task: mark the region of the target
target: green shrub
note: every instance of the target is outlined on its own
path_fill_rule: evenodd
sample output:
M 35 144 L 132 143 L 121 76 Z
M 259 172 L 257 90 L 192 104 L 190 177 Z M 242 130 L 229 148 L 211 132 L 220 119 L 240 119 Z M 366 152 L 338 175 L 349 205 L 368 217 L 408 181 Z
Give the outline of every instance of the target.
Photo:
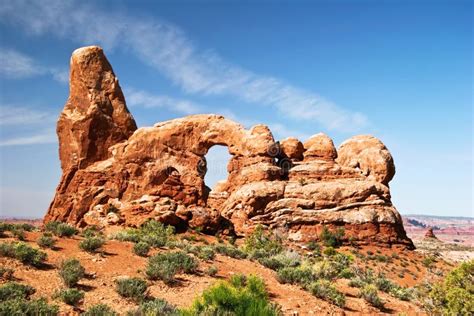
M 321 248 L 319 244 L 315 241 L 310 241 L 306 246 L 308 250 L 313 251 L 314 251 Z
M 70 237 L 77 233 L 77 231 L 75 228 L 71 226 L 66 223 L 56 221 L 52 221 L 45 224 L 45 231 L 46 231 L 50 232 L 59 237 Z
M 213 248 L 214 247 L 206 246 L 202 246 L 204 247 L 199 247 L 199 249 L 197 253 L 196 254 L 200 259 L 208 261 L 213 260 L 215 257 L 215 252 Z
M 47 232 L 45 232 L 38 238 L 37 243 L 41 248 L 53 248 L 56 242 L 51 233 Z
M 89 226 L 82 231 L 81 234 L 85 238 L 97 236 L 102 236 L 103 234 L 100 230 L 98 226 L 92 225 L 93 226 Z
M 179 272 L 190 273 L 194 273 L 198 265 L 197 260 L 185 253 L 181 251 L 177 252 L 161 253 L 155 255 L 148 260 L 148 264 L 146 269 L 146 273 L 147 277 L 153 280 L 162 280 L 166 283 L 172 283 L 174 280 L 174 275 Z
M 115 281 L 116 285 L 116 290 L 121 296 L 126 298 L 130 298 L 137 302 L 142 301 L 145 297 L 145 293 L 147 289 L 147 284 L 145 280 L 138 278 L 123 278 Z
M 59 268 L 59 274 L 61 278 L 66 286 L 71 287 L 75 286 L 79 281 L 79 280 L 85 276 L 85 270 L 78 260 L 71 258 L 66 260 L 62 262 Z
M 105 244 L 105 240 L 103 237 L 99 236 L 91 236 L 93 237 L 88 237 L 83 240 L 79 243 L 79 247 L 83 250 L 92 253 L 96 252 Z
M 260 263 L 266 267 L 271 269 L 276 270 L 280 269 L 284 267 L 295 267 L 301 264 L 301 257 L 296 251 L 286 250 L 288 251 L 281 252 L 275 255 L 268 257 L 262 257 L 258 259 L 259 263 Z
M 298 284 L 303 285 L 312 281 L 315 279 L 314 275 L 311 269 L 307 267 L 286 267 L 277 271 L 277 280 L 281 283 Z
M 245 240 L 245 246 L 244 248 L 247 253 L 250 253 L 256 250 L 263 250 L 271 255 L 276 254 L 282 251 L 283 247 L 280 239 L 274 236 L 265 233 L 263 226 L 258 225 L 255 229 Z
M 409 301 L 413 299 L 413 290 L 409 288 L 399 287 L 401 286 L 396 286 L 391 288 L 389 294 L 398 299 L 405 301 Z
M 424 267 L 429 268 L 433 266 L 433 265 L 436 261 L 436 259 L 434 257 L 430 256 L 423 258 L 422 262 L 423 266 L 426 266 Z
M 141 241 L 148 243 L 152 247 L 162 247 L 168 244 L 173 239 L 172 237 L 174 233 L 174 227 L 170 226 L 167 226 L 160 222 L 154 220 L 150 220 L 142 225 L 140 228 L 133 228 L 122 231 L 115 235 L 114 238 L 115 239 L 123 241 L 129 241 L 137 243 Z
M 0 222 L 0 237 L 4 232 L 9 231 L 14 232 L 15 230 L 28 231 L 32 231 L 36 230 L 36 227 L 30 224 L 26 223 L 12 224 L 13 223 Z
M 338 228 L 335 232 L 331 232 L 327 227 L 323 227 L 320 237 L 321 240 L 326 247 L 334 247 L 334 248 L 338 247 L 342 245 L 342 241 L 345 234 L 345 232 L 344 228 Z
M 14 237 L 21 241 L 24 241 L 26 239 L 25 232 L 23 229 L 19 228 L 16 228 L 11 231 Z
M 378 308 L 383 308 L 384 304 L 383 302 L 378 295 L 377 288 L 375 285 L 371 284 L 366 284 L 360 291 L 359 295 L 371 305 Z
M 140 316 L 144 315 L 149 316 L 155 315 L 164 316 L 175 316 L 179 315 L 178 311 L 175 306 L 171 305 L 167 301 L 157 298 L 147 301 L 141 302 L 138 308 L 134 310 L 129 311 L 126 316 Z
M 339 273 L 338 277 L 341 278 L 346 279 L 350 279 L 354 277 L 354 274 L 352 270 L 348 268 L 343 268 Z
M 59 307 L 55 305 L 48 305 L 46 299 L 41 298 L 36 300 L 14 299 L 0 302 L 0 315 L 25 315 L 30 316 L 45 315 L 49 316 L 58 315 Z
M 150 251 L 150 245 L 147 243 L 141 241 L 133 245 L 133 251 L 136 255 L 140 256 L 145 257 L 147 256 L 149 251 Z
M 325 280 L 318 280 L 311 283 L 306 287 L 313 295 L 317 297 L 330 302 L 340 307 L 345 307 L 345 296 L 334 287 L 329 281 Z
M 389 280 L 383 275 L 379 274 L 379 275 L 374 281 L 375 286 L 380 290 L 384 292 L 388 293 L 394 288 L 398 286 L 392 282 Z
M 154 315 L 165 316 L 175 316 L 179 315 L 178 309 L 166 301 L 159 298 L 155 298 L 155 299 L 147 301 L 141 302 L 137 309 L 133 310 L 127 312 L 127 316 L 141 316 L 145 315 L 150 316 Z
M 277 306 L 270 303 L 268 296 L 263 280 L 254 276 L 246 278 L 238 276 L 234 276 L 230 281 L 222 281 L 204 291 L 200 297 L 196 298 L 191 308 L 181 311 L 182 315 L 256 315 L 263 316 L 282 315 L 281 310 Z
M 323 260 L 325 261 L 320 261 L 315 263 L 313 267 L 313 272 L 316 277 L 319 278 L 330 280 L 335 278 L 339 275 L 340 271 L 339 271 L 337 266 L 332 262 L 328 260 Z
M 107 305 L 105 304 L 99 304 L 91 306 L 87 309 L 88 310 L 81 315 L 83 316 L 114 316 L 118 315 L 114 310 Z
M 240 259 L 245 259 L 247 256 L 247 254 L 234 246 L 219 243 L 214 245 L 214 248 L 217 253 L 233 258 Z
M 360 278 L 361 277 L 355 276 L 351 278 L 349 282 L 349 286 L 352 287 L 360 288 L 367 284 Z
M 9 281 L 13 279 L 14 270 L 12 268 L 4 267 L 0 267 L 0 279 Z
M 215 266 L 211 266 L 206 270 L 206 274 L 210 276 L 215 276 L 218 272 L 218 268 Z
M 324 249 L 323 254 L 326 256 L 332 256 L 338 253 L 337 252 L 334 248 L 335 247 L 329 246 Z
M 21 261 L 22 263 L 38 267 L 42 266 L 47 257 L 46 253 L 38 249 L 33 248 L 27 244 L 23 242 L 13 242 L 9 243 L 0 243 L 0 256 L 8 257 L 17 259 Z
M 461 264 L 447 275 L 444 281 L 433 286 L 427 294 L 428 298 L 423 298 L 423 304 L 428 311 L 434 314 L 459 315 L 470 315 L 474 309 L 474 259 Z
M 65 303 L 72 306 L 76 306 L 84 297 L 84 292 L 74 288 L 69 288 L 71 289 L 63 289 L 58 291 L 54 294 L 54 298 L 58 298 L 59 299 Z
M 14 299 L 25 299 L 29 297 L 31 295 L 35 293 L 35 289 L 31 286 L 18 283 L 14 282 L 8 282 L 0 287 L 0 301 L 4 301 Z

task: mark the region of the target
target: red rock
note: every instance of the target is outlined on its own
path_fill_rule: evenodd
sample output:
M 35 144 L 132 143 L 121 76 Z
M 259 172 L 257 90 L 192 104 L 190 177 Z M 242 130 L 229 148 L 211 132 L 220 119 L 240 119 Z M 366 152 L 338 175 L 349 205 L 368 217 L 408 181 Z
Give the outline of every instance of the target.
M 44 221 L 61 220 L 78 226 L 93 225 L 107 226 L 114 225 L 138 226 L 150 218 L 181 228 L 199 228 L 208 233 L 220 231 L 244 235 L 260 224 L 285 234 L 290 240 L 305 241 L 317 238 L 323 226 L 346 228 L 346 240 L 387 244 L 402 244 L 413 248 L 411 240 L 407 238 L 400 215 L 391 203 L 388 184 L 395 172 L 392 156 L 382 142 L 371 136 L 356 136 L 343 143 L 337 152 L 331 139 L 322 133 L 313 136 L 303 144 L 293 137 L 276 143 L 267 125 L 257 125 L 248 130 L 237 123 L 217 115 L 194 115 L 159 123 L 153 126 L 136 129 L 115 76 L 101 49 L 96 46 L 76 50 L 71 61 L 70 95 L 58 122 L 58 134 L 63 175 Z M 203 180 L 208 167 L 205 156 L 213 145 L 226 145 L 232 157 L 228 164 L 228 178 L 210 192 Z M 110 204 L 116 212 L 110 212 Z
M 426 232 L 424 238 L 430 238 L 437 239 L 437 238 L 434 233 L 433 230 L 433 228 L 431 227 L 429 227 Z

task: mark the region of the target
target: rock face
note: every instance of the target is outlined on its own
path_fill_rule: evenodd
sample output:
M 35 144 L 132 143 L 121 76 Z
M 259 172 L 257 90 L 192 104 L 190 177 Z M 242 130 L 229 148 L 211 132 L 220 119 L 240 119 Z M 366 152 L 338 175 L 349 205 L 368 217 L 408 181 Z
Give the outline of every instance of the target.
M 405 233 L 400 215 L 391 203 L 388 184 L 395 172 L 393 160 L 384 144 L 372 136 L 357 136 L 345 141 L 337 151 L 332 140 L 324 134 L 315 135 L 303 143 L 293 137 L 277 142 L 267 126 L 257 125 L 248 130 L 239 124 L 218 115 L 194 115 L 138 129 L 126 106 L 119 84 L 101 49 L 97 47 L 86 47 L 75 51 L 71 59 L 70 96 L 59 119 L 57 131 L 60 144 L 60 156 L 63 175 L 44 221 L 59 220 L 79 226 L 94 225 L 117 225 L 136 226 L 152 218 L 180 228 L 199 227 L 209 233 L 219 231 L 244 235 L 260 223 L 284 234 L 291 240 L 302 241 L 317 239 L 324 225 L 332 229 L 345 227 L 345 238 L 353 241 L 414 246 Z M 225 145 L 232 156 L 227 166 L 228 178 L 211 191 L 204 183 L 204 176 L 207 170 L 206 154 L 213 145 Z

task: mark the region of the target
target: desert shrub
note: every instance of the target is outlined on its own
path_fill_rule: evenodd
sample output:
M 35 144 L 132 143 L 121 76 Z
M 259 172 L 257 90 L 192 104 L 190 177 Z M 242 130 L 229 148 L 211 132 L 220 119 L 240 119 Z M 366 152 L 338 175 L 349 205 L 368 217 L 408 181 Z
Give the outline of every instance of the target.
M 430 288 L 426 294 L 422 298 L 422 302 L 425 308 L 431 313 L 435 314 L 458 315 L 466 315 L 471 314 L 474 309 L 474 259 L 461 264 L 447 275 L 444 281 L 436 284 Z
M 141 241 L 148 243 L 152 247 L 162 247 L 168 244 L 173 239 L 172 237 L 174 233 L 174 227 L 165 225 L 163 223 L 153 220 L 149 220 L 151 221 L 146 222 L 139 228 L 131 228 L 120 232 L 114 236 L 114 239 L 125 241 L 129 241 L 137 243 Z
M 72 306 L 76 306 L 84 297 L 84 292 L 74 288 L 70 288 L 68 289 L 63 289 L 58 291 L 54 294 L 54 298 L 58 298 L 59 299 L 65 303 Z
M 138 278 L 123 278 L 115 281 L 116 285 L 116 290 L 121 296 L 126 298 L 130 298 L 137 302 L 142 301 L 145 297 L 145 293 L 147 289 L 147 284 L 145 280 Z
M 235 246 L 219 243 L 214 245 L 214 248 L 217 253 L 233 258 L 239 259 L 243 259 L 247 257 L 247 254 L 236 247 Z
M 257 250 L 263 251 L 271 255 L 276 254 L 282 251 L 283 247 L 281 241 L 278 237 L 270 235 L 265 233 L 262 225 L 258 225 L 255 229 L 245 240 L 245 244 L 244 248 L 246 252 L 250 254 Z
M 59 275 L 63 281 L 66 286 L 71 287 L 75 286 L 79 281 L 80 279 L 84 277 L 85 273 L 85 269 L 84 268 L 77 259 L 71 258 L 72 259 L 67 259 L 60 264 L 59 271 Z
M 300 265 L 301 263 L 302 258 L 301 258 L 300 254 L 295 251 L 289 250 L 282 252 L 273 256 L 275 259 L 282 263 L 283 266 L 291 267 L 295 267 Z
M 208 246 L 202 246 L 204 247 L 199 247 L 199 251 L 196 254 L 200 259 L 205 260 L 207 261 L 212 260 L 215 258 L 215 251 L 212 247 Z
M 313 295 L 317 297 L 330 302 L 342 308 L 345 304 L 345 295 L 340 292 L 327 280 L 318 280 L 311 283 L 306 287 Z
M 258 259 L 258 262 L 266 267 L 271 269 L 276 270 L 280 269 L 284 267 L 293 267 L 297 266 L 301 264 L 301 256 L 296 252 L 288 250 L 269 257 L 265 256 Z
M 97 304 L 88 308 L 87 311 L 81 314 L 83 316 L 114 316 L 118 315 L 112 308 L 105 304 Z
M 13 278 L 14 270 L 12 268 L 4 267 L 0 267 L 0 279 L 5 280 L 12 280 Z
M 277 280 L 281 283 L 298 284 L 303 285 L 306 283 L 313 281 L 315 277 L 311 268 L 305 267 L 286 267 L 277 271 Z
M 308 250 L 313 251 L 321 248 L 319 244 L 315 241 L 310 241 L 306 246 Z
M 177 252 L 161 253 L 155 255 L 148 260 L 148 264 L 146 269 L 146 273 L 147 277 L 153 280 L 162 280 L 166 283 L 172 283 L 174 280 L 174 274 L 181 272 L 190 273 L 194 273 L 198 265 L 198 263 L 196 259 L 181 251 Z
M 215 276 L 217 274 L 218 270 L 219 269 L 215 266 L 211 266 L 206 270 L 206 274 L 210 276 Z
M 91 225 L 84 229 L 81 233 L 82 236 L 86 238 L 88 237 L 101 236 L 104 234 L 101 232 L 99 227 L 94 225 Z
M 13 242 L 9 243 L 0 243 L 0 256 L 8 257 L 17 259 L 21 261 L 22 263 L 38 267 L 42 266 L 47 257 L 46 253 L 38 249 L 34 248 L 23 242 Z
M 8 282 L 0 287 L 0 301 L 4 301 L 14 299 L 25 299 L 29 297 L 31 295 L 35 293 L 35 289 L 31 286 L 18 283 L 14 282 Z
M 55 234 L 56 235 L 59 237 L 70 237 L 74 235 L 78 232 L 75 228 L 65 223 L 61 223 L 57 226 Z
M 32 231 L 36 230 L 36 227 L 30 224 L 26 223 L 12 224 L 13 223 L 0 222 L 0 235 L 7 231 L 9 231 L 14 232 L 15 230 L 26 231 Z
M 361 288 L 359 295 L 361 297 L 365 300 L 371 305 L 378 308 L 383 308 L 383 302 L 378 295 L 377 288 L 374 284 L 368 284 Z
M 233 276 L 230 281 L 222 281 L 204 291 L 200 297 L 196 298 L 191 308 L 181 311 L 182 315 L 260 315 L 258 316 L 282 315 L 281 310 L 277 306 L 270 303 L 266 289 L 263 280 L 254 276 L 251 276 L 247 278 L 239 276 Z
M 355 276 L 351 278 L 349 282 L 349 286 L 352 287 L 360 288 L 367 284 L 360 278 L 361 277 Z
M 406 288 L 398 286 L 395 286 L 390 289 L 389 294 L 394 297 L 401 300 L 405 301 L 409 301 L 413 299 L 413 290 L 409 288 Z
M 335 232 L 331 232 L 327 227 L 323 227 L 320 237 L 321 240 L 326 247 L 334 247 L 334 248 L 338 247 L 343 244 L 342 243 L 343 238 L 345 234 L 345 232 L 344 228 L 338 228 Z
M 150 245 L 147 243 L 141 241 L 133 245 L 133 252 L 137 255 L 144 257 L 146 257 L 147 256 L 149 251 L 150 251 Z
M 327 260 L 323 260 L 323 261 L 316 262 L 313 266 L 313 272 L 314 274 L 317 278 L 328 279 L 328 280 L 333 279 L 337 277 L 340 271 L 337 268 L 331 261 Z
M 392 288 L 396 287 L 396 285 L 391 281 L 386 278 L 383 274 L 379 274 L 374 280 L 374 283 L 377 288 L 382 291 L 388 293 L 392 290 Z
M 323 253 L 324 255 L 329 257 L 334 255 L 338 253 L 337 252 L 334 248 L 335 247 L 330 246 L 329 247 L 325 247 L 325 250 L 324 248 Z
M 91 236 L 93 237 L 88 237 L 83 240 L 79 243 L 79 247 L 83 250 L 91 253 L 96 252 L 105 244 L 105 240 L 103 237 L 99 236 Z
M 191 253 L 195 255 L 199 258 L 206 261 L 213 260 L 215 256 L 215 251 L 213 247 L 209 246 L 188 246 L 190 247 L 186 247 L 187 252 Z
M 45 232 L 38 238 L 37 243 L 41 248 L 53 248 L 56 242 L 56 240 L 55 240 L 50 232 Z
M 49 316 L 58 315 L 59 307 L 55 305 L 49 305 L 44 297 L 36 300 L 16 299 L 8 300 L 0 302 L 0 315 L 25 315 L 30 316 L 45 315 Z
M 433 266 L 433 265 L 436 261 L 436 259 L 435 258 L 431 256 L 426 256 L 428 257 L 423 258 L 422 262 L 423 266 L 426 266 L 424 267 L 429 268 Z
M 21 228 L 15 228 L 11 231 L 14 237 L 21 241 L 24 241 L 26 238 L 25 231 Z
M 51 221 L 47 223 L 46 224 L 44 228 L 46 232 L 47 231 L 50 232 L 59 237 L 68 237 L 72 236 L 77 233 L 77 230 L 73 227 L 65 223 L 56 221 Z
M 170 316 L 179 315 L 178 311 L 175 306 L 171 305 L 166 301 L 158 298 L 154 298 L 156 299 L 141 302 L 138 308 L 127 312 L 127 316 L 141 316 L 145 315 L 150 316 L 154 315 L 165 316 Z

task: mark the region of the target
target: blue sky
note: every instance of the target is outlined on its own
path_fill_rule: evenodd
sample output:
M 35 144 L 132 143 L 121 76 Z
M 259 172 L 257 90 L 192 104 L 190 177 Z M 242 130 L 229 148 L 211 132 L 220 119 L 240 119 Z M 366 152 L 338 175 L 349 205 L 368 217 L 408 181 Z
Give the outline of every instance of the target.
M 472 122 L 473 60 L 473 7 L 470 1 L 258 1 L 52 1 L 0 1 L 0 151 L 1 182 L 0 211 L 2 216 L 37 217 L 44 215 L 60 177 L 55 122 L 68 96 L 67 75 L 70 55 L 75 48 L 87 45 L 99 45 L 103 47 L 124 90 L 128 105 L 139 126 L 196 113 L 220 113 L 248 127 L 259 122 L 269 125 L 277 140 L 293 135 L 303 140 L 321 131 L 332 137 L 337 145 L 355 134 L 373 134 L 387 145 L 395 159 L 397 173 L 391 184 L 392 200 L 401 213 L 473 216 Z M 205 181 L 211 185 L 224 177 L 228 157 L 225 148 L 212 148 L 208 156 L 209 171 Z

